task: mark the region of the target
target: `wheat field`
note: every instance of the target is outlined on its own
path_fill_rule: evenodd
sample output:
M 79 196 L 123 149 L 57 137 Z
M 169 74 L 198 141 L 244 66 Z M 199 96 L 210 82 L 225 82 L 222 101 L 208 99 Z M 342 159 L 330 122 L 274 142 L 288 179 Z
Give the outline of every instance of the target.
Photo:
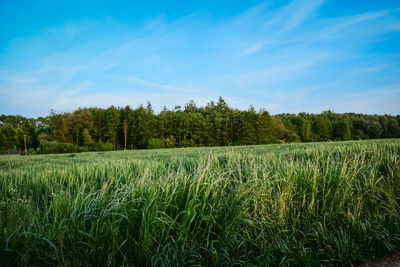
M 319 265 L 332 266 L 355 265 L 392 254 L 400 249 L 400 139 L 254 146 L 101 152 L 0 158 L 0 261 L 3 265 L 59 265 L 82 266 L 92 265 L 169 266 L 231 266 L 235 265 L 258 266 L 302 266 Z

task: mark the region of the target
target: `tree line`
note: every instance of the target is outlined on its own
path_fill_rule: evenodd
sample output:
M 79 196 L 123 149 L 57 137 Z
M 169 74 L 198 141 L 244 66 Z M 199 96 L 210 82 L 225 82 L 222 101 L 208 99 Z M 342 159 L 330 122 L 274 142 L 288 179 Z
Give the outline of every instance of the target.
M 217 102 L 210 101 L 205 107 L 198 107 L 192 100 L 183 107 L 177 106 L 171 110 L 165 108 L 156 115 L 149 101 L 146 106 L 141 105 L 135 109 L 129 106 L 123 107 L 117 107 L 111 106 L 106 109 L 94 107 L 88 108 L 80 108 L 72 112 L 57 112 L 51 111 L 48 117 L 28 118 L 18 115 L 0 115 L 0 148 L 5 154 L 15 149 L 19 154 L 38 153 L 66 153 L 88 151 L 100 151 L 130 149 L 143 149 L 205 146 L 251 145 L 277 143 L 348 140 L 391 138 L 400 138 L 400 116 L 384 115 L 370 115 L 350 113 L 339 114 L 328 110 L 318 114 L 303 113 L 270 115 L 268 111 L 262 109 L 257 112 L 252 106 L 247 110 L 241 110 L 232 108 L 220 97 Z

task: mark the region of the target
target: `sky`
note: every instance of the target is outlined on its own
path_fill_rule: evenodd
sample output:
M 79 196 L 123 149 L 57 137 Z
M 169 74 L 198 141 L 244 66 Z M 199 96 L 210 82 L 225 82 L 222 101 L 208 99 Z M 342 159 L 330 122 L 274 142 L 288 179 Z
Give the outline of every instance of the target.
M 317 113 L 327 110 L 373 114 L 400 114 L 400 1 L 337 0 L 245 1 L 222 0 L 182 1 L 60 1 L 0 0 L 0 114 L 19 114 L 30 117 L 47 116 L 51 109 L 59 112 L 72 111 L 79 107 L 137 106 L 151 102 L 156 113 L 165 106 L 170 109 L 193 100 L 201 107 L 222 96 L 232 108 L 246 109 L 251 105 L 258 109 L 267 109 L 271 114 L 304 112 Z

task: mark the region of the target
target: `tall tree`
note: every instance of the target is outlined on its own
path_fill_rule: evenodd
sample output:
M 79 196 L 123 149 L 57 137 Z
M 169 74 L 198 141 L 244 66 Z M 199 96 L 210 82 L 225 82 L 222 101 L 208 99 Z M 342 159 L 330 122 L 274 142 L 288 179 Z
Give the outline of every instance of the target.
M 326 117 L 322 115 L 321 117 L 321 115 L 316 117 L 312 124 L 312 131 L 317 138 L 316 141 L 326 141 L 331 140 L 332 136 L 331 134 L 332 130 L 332 126 L 329 119 Z
M 311 141 L 311 125 L 309 121 L 308 122 L 307 117 L 305 113 L 300 113 L 295 119 L 295 124 L 297 128 L 297 132 L 303 142 L 307 142 Z
M 382 128 L 379 122 L 374 118 L 369 123 L 367 128 L 367 132 L 370 139 L 371 138 L 376 139 L 381 137 L 382 132 Z
M 351 134 L 349 125 L 347 121 L 341 120 L 337 122 L 336 122 L 333 127 L 334 129 L 334 138 L 340 140 L 350 140 Z
M 131 126 L 133 122 L 133 119 L 134 113 L 131 107 L 130 106 L 126 106 L 125 108 L 121 110 L 121 116 L 123 132 L 124 142 L 124 147 L 125 151 L 127 149 L 128 141 L 128 137 L 130 134 Z
M 6 144 L 5 128 L 3 125 L 0 125 L 0 149 L 1 149 L 5 148 Z
M 21 123 L 20 129 L 23 136 L 23 142 L 25 153 L 25 155 L 28 155 L 28 146 L 34 145 L 36 137 L 35 128 L 35 121 L 24 118 Z
M 389 138 L 395 138 L 400 136 L 400 129 L 398 121 L 394 118 L 389 118 L 388 121 L 387 131 L 387 135 L 385 135 Z
M 83 140 L 84 140 L 83 142 L 85 146 L 90 146 L 95 144 L 95 143 L 90 134 L 88 129 L 86 127 L 83 131 Z
M 117 144 L 118 131 L 120 123 L 120 113 L 119 109 L 118 109 L 113 106 L 110 106 L 105 112 L 106 123 L 105 128 L 105 135 L 108 139 L 113 145 L 113 149 L 117 151 L 117 147 L 118 143 Z
M 6 124 L 4 128 L 3 129 L 3 134 L 5 138 L 4 146 L 7 148 L 8 155 L 10 156 L 10 149 L 14 147 L 17 143 L 18 139 L 18 133 L 16 129 L 10 124 Z

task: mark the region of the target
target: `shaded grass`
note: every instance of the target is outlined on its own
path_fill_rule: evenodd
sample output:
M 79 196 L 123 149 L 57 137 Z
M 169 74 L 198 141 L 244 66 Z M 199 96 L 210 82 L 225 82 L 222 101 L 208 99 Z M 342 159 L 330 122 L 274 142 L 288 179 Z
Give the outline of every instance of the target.
M 104 265 L 154 265 L 158 266 L 201 265 L 205 266 L 234 265 L 274 266 L 279 265 L 354 265 L 391 254 L 400 247 L 400 140 L 373 140 L 365 141 L 214 148 L 202 148 L 74 154 L 7 158 L 0 158 L 0 261 L 6 265 Z

